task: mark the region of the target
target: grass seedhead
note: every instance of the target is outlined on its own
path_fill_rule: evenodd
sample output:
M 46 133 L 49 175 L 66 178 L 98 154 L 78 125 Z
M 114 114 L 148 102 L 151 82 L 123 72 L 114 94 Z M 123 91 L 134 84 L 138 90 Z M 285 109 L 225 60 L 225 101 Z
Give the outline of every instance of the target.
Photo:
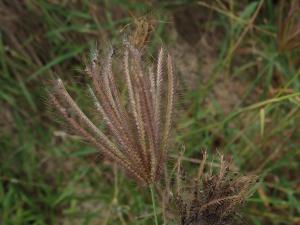
M 142 53 L 127 41 L 124 41 L 123 58 L 123 62 L 116 64 L 116 70 L 113 69 L 113 48 L 110 49 L 100 64 L 98 53 L 93 54 L 91 64 L 85 69 L 91 80 L 91 85 L 89 88 L 89 92 L 97 112 L 106 124 L 106 129 L 99 129 L 97 125 L 83 112 L 68 92 L 60 79 L 53 81 L 53 90 L 50 94 L 50 100 L 52 104 L 74 132 L 101 151 L 105 157 L 115 162 L 124 169 L 132 177 L 139 183 L 143 185 L 148 185 L 158 180 L 166 157 L 167 149 L 167 144 L 171 128 L 172 114 L 174 102 L 175 81 L 171 56 L 165 53 L 163 48 L 160 49 L 156 65 L 146 67 L 142 57 Z M 125 100 L 121 96 L 115 73 L 119 71 L 122 73 L 121 79 L 126 87 L 127 96 Z
M 205 153 L 203 159 L 199 167 L 199 171 L 192 182 L 184 181 L 178 178 L 176 192 L 174 196 L 175 202 L 181 225 L 225 225 L 238 224 L 236 219 L 241 206 L 250 195 L 252 187 L 256 183 L 257 177 L 253 175 L 247 176 L 243 176 L 230 171 L 230 163 L 224 160 L 224 156 L 221 156 L 218 168 L 214 168 L 210 165 L 207 172 L 204 171 L 207 157 Z M 179 172 L 178 174 L 183 174 Z

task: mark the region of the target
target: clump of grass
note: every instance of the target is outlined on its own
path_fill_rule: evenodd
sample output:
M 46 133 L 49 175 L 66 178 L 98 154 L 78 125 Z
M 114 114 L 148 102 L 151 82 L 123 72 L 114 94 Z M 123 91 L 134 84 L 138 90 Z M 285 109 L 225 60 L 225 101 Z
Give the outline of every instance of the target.
M 86 69 L 87 74 L 91 77 L 91 86 L 89 90 L 91 96 L 96 110 L 105 122 L 107 129 L 99 129 L 94 122 L 89 119 L 70 95 L 66 89 L 61 79 L 58 79 L 53 82 L 53 91 L 49 94 L 51 103 L 63 117 L 73 132 L 82 137 L 89 143 L 101 151 L 105 157 L 115 162 L 122 168 L 141 185 L 149 185 L 158 180 L 166 157 L 168 139 L 170 132 L 174 99 L 174 89 L 175 81 L 173 70 L 172 59 L 170 55 L 165 56 L 165 52 L 162 47 L 158 54 L 157 62 L 155 66 L 146 67 L 142 58 L 142 53 L 127 41 L 124 41 L 123 60 L 123 65 L 117 64 L 117 70 L 113 70 L 113 50 L 111 49 L 101 64 L 97 53 L 92 56 L 92 62 Z M 127 102 L 122 101 L 122 97 L 116 81 L 115 71 L 122 71 L 127 92 Z M 167 68 L 164 74 L 164 68 L 165 64 Z M 164 88 L 165 82 L 167 87 L 164 92 Z
M 257 179 L 257 176 L 253 175 L 243 176 L 233 172 L 230 169 L 230 163 L 223 159 L 225 158 L 221 155 L 219 164 L 216 164 L 214 169 L 211 162 L 207 172 L 204 171 L 207 158 L 207 156 L 205 152 L 197 174 L 191 183 L 186 179 L 182 180 L 180 174 L 182 174 L 179 163 L 176 192 L 174 198 L 176 207 L 178 212 L 181 225 L 221 225 L 238 224 L 237 216 L 240 208 L 251 193 L 250 191 Z

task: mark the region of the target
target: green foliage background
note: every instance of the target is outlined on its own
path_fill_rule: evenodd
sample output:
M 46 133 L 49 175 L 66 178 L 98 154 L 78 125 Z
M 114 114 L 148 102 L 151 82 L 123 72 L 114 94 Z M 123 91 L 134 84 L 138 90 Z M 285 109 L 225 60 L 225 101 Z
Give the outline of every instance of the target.
M 87 146 L 74 136 L 67 135 L 48 113 L 47 108 L 45 87 L 52 75 L 62 77 L 75 98 L 84 108 L 88 109 L 88 102 L 85 94 L 84 63 L 91 47 L 97 41 L 100 47 L 108 39 L 117 44 L 122 38 L 120 31 L 142 16 L 150 15 L 157 25 L 149 45 L 149 54 L 155 54 L 157 48 L 162 42 L 174 53 L 176 73 L 178 77 L 180 89 L 176 121 L 170 152 L 170 167 L 180 150 L 185 147 L 185 161 L 190 162 L 187 170 L 194 170 L 198 166 L 192 162 L 199 158 L 202 148 L 211 153 L 221 152 L 232 158 L 236 168 L 246 173 L 254 172 L 260 175 L 261 182 L 257 191 L 248 201 L 244 213 L 251 224 L 300 224 L 300 108 L 299 49 L 283 52 L 278 50 L 279 25 L 286 17 L 291 1 L 249 1 L 190 1 L 186 0 L 156 1 L 113 0 L 109 1 L 66 0 L 62 1 L 48 0 L 0 0 L 0 224 L 6 225 L 79 224 L 153 224 L 151 201 L 148 190 L 138 187 L 120 171 L 103 160 L 96 150 Z

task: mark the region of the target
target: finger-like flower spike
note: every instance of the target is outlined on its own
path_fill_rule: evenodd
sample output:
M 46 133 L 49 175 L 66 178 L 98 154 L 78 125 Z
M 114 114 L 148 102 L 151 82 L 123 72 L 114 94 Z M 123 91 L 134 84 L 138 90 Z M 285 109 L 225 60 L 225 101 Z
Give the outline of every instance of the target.
M 145 185 L 151 184 L 158 180 L 164 163 L 166 159 L 167 145 L 171 127 L 172 115 L 174 103 L 175 81 L 171 56 L 165 52 L 162 47 L 159 51 L 157 61 L 154 66 L 144 62 L 141 52 L 128 42 L 124 40 L 123 55 L 122 63 L 114 64 L 113 53 L 112 47 L 103 60 L 98 59 L 98 52 L 92 55 L 91 65 L 87 66 L 86 71 L 91 79 L 91 85 L 88 89 L 96 111 L 101 117 L 106 125 L 106 129 L 100 129 L 81 109 L 68 92 L 60 79 L 54 81 L 53 90 L 50 95 L 50 100 L 58 112 L 62 115 L 72 131 L 83 138 L 89 143 L 98 149 L 107 158 L 115 162 L 140 184 Z M 117 83 L 118 79 L 122 80 L 128 96 L 124 98 Z

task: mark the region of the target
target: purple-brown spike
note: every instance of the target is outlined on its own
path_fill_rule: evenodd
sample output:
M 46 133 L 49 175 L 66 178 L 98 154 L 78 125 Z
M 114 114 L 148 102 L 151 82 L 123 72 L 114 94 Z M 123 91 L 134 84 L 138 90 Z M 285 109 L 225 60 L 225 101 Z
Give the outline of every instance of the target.
M 143 61 L 141 52 L 128 42 L 124 41 L 124 53 L 123 64 L 116 64 L 119 68 L 113 68 L 113 52 L 111 48 L 106 57 L 104 57 L 103 64 L 99 63 L 97 51 L 92 57 L 92 63 L 87 67 L 86 71 L 92 81 L 89 90 L 94 106 L 105 122 L 107 130 L 100 130 L 88 117 L 80 108 L 67 91 L 60 79 L 54 81 L 53 88 L 54 92 L 50 96 L 51 103 L 64 118 L 66 122 L 75 133 L 83 138 L 89 143 L 94 146 L 109 159 L 116 162 L 132 177 L 139 183 L 143 185 L 150 185 L 159 179 L 161 170 L 164 164 L 166 157 L 168 140 L 171 126 L 172 114 L 174 103 L 175 81 L 171 56 L 167 54 L 166 59 L 164 63 L 164 48 L 160 49 L 156 66 L 151 65 L 147 69 Z M 119 76 L 124 82 L 128 97 L 128 101 L 124 102 L 117 84 L 116 85 L 115 71 L 124 71 Z M 166 75 L 164 75 L 164 65 L 166 65 Z M 165 85 L 167 91 L 162 91 Z M 155 67 L 156 72 L 152 71 Z M 162 96 L 165 92 L 166 96 Z

